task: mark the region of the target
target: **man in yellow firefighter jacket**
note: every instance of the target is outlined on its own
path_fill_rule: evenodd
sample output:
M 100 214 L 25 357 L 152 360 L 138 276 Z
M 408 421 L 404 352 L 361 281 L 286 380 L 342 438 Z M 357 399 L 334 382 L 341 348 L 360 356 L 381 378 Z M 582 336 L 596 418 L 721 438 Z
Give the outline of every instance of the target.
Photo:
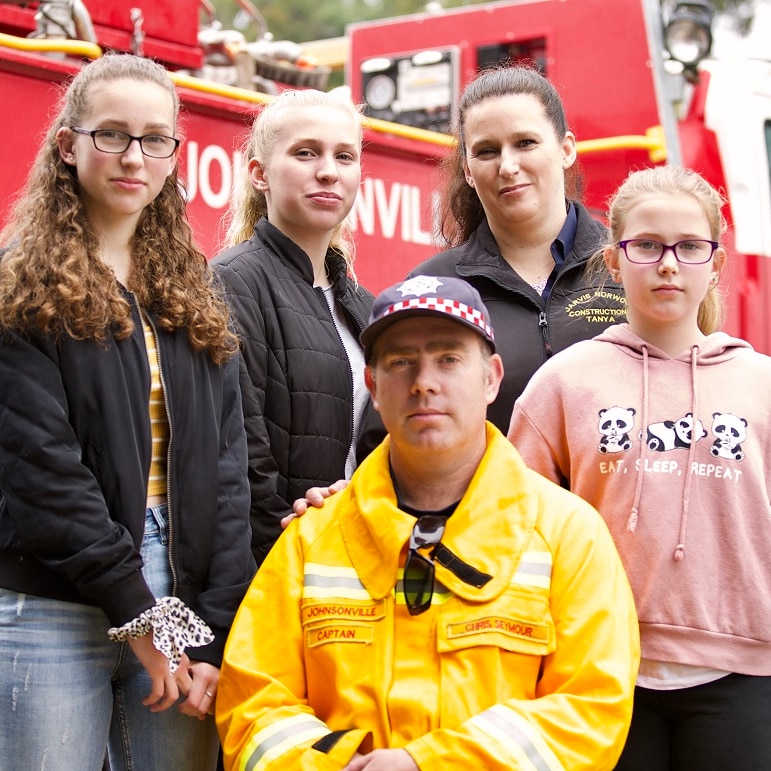
M 487 311 L 475 289 L 459 279 L 418 276 L 382 292 L 375 302 L 370 321 L 361 336 L 367 361 L 366 382 L 390 436 L 360 465 L 347 488 L 288 526 L 260 569 L 238 613 L 226 647 L 215 708 L 228 770 L 449 771 L 453 770 L 596 771 L 613 768 L 626 738 L 639 656 L 637 621 L 630 589 L 606 525 L 591 506 L 528 469 L 500 432 L 485 420 L 487 405 L 495 398 L 502 374 Z

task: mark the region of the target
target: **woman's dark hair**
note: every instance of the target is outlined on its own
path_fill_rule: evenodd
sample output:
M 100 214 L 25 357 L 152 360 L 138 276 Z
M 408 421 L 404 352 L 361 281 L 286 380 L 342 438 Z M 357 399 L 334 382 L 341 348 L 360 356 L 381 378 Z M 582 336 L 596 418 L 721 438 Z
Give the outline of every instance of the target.
M 466 86 L 459 100 L 456 135 L 458 140 L 453 150 L 441 164 L 441 172 L 445 181 L 442 187 L 440 208 L 441 236 L 450 247 L 466 242 L 485 216 L 483 207 L 476 191 L 467 182 L 463 165 L 466 149 L 464 132 L 466 117 L 468 110 L 488 99 L 529 93 L 540 101 L 559 141 L 561 141 L 569 130 L 562 100 L 553 85 L 533 66 L 517 65 L 500 67 L 482 71 Z M 580 200 L 582 193 L 582 179 L 576 162 L 565 174 L 565 188 L 567 197 Z

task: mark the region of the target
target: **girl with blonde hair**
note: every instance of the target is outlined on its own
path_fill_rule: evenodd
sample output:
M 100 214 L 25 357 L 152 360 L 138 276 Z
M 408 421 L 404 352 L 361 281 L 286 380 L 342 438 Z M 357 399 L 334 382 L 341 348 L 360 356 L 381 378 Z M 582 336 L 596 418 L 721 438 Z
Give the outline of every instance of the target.
M 264 108 L 255 120 L 243 153 L 244 165 L 229 214 L 231 247 L 213 260 L 226 287 L 241 335 L 243 362 L 241 388 L 248 441 L 252 510 L 253 549 L 259 565 L 281 531 L 280 519 L 290 513 L 292 502 L 311 487 L 351 476 L 356 464 L 356 447 L 362 424 L 371 411 L 363 377 L 364 359 L 358 336 L 368 319 L 373 297 L 357 283 L 352 267 L 353 246 L 347 220 L 360 184 L 362 131 L 358 110 L 340 92 L 284 91 Z
M 765 767 L 771 754 L 771 574 L 768 556 L 771 550 L 771 462 L 771 358 L 754 351 L 748 343 L 719 331 L 723 301 L 719 284 L 726 257 L 721 195 L 696 172 L 671 165 L 632 172 L 609 203 L 609 240 L 598 255 L 612 282 L 623 284 L 628 302 L 628 321 L 559 354 L 538 371 L 514 407 L 509 435 L 528 465 L 591 502 L 606 520 L 630 579 L 640 620 L 642 656 L 629 738 L 617 767 L 621 771 L 748 771 Z

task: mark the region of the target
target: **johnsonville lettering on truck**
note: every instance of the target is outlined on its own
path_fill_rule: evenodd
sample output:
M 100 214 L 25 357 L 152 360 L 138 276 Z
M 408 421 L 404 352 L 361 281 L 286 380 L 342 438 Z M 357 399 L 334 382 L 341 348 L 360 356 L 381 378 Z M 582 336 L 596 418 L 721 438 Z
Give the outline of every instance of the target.
M 364 105 L 365 143 L 361 191 L 352 214 L 357 240 L 357 272 L 362 283 L 375 292 L 403 277 L 412 267 L 442 247 L 435 240 L 436 166 L 451 145 L 450 131 L 460 90 L 479 68 L 505 61 L 534 61 L 558 87 L 577 138 L 585 186 L 585 203 L 601 218 L 608 197 L 632 168 L 667 162 L 693 167 L 727 195 L 729 266 L 722 282 L 728 289 L 728 331 L 749 340 L 758 350 L 771 354 L 771 202 L 771 64 L 769 52 L 723 61 L 709 57 L 711 10 L 708 0 L 675 3 L 670 15 L 663 19 L 658 0 L 530 0 L 499 2 L 349 25 L 345 38 L 297 45 L 264 37 L 247 42 L 240 33 L 199 24 L 199 9 L 212 10 L 207 0 L 67 0 L 40 2 L 0 0 L 0 86 L 4 139 L 0 146 L 0 223 L 24 179 L 50 115 L 61 83 L 85 62 L 109 49 L 130 51 L 162 61 L 177 82 L 184 107 L 182 163 L 192 224 L 205 251 L 212 256 L 222 247 L 222 224 L 243 137 L 253 116 L 274 92 L 289 87 L 326 88 L 330 67 L 343 67 L 353 100 Z M 248 0 L 238 0 L 243 8 L 257 12 Z

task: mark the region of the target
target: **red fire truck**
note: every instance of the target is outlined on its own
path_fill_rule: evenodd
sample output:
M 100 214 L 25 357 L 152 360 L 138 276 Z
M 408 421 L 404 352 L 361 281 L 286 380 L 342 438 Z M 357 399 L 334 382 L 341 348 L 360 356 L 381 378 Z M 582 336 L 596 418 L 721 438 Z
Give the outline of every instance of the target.
M 357 272 L 362 283 L 375 291 L 405 275 L 416 263 L 435 252 L 434 196 L 437 164 L 452 143 L 448 134 L 461 88 L 480 67 L 523 59 L 536 62 L 559 90 L 578 141 L 588 205 L 601 217 L 608 197 L 631 169 L 662 162 L 679 163 L 698 170 L 727 194 L 729 331 L 748 339 L 760 350 L 771 354 L 771 317 L 766 310 L 771 291 L 771 141 L 771 64 L 768 54 L 727 60 L 697 59 L 709 48 L 711 12 L 707 0 L 676 3 L 668 19 L 662 19 L 659 0 L 509 0 L 352 25 L 342 42 L 346 84 L 366 112 L 363 183 L 352 215 L 358 241 Z M 263 38 L 249 43 L 236 33 L 199 24 L 199 11 L 212 8 L 203 0 L 67 0 L 0 0 L 0 102 L 4 107 L 0 151 L 0 223 L 24 177 L 50 115 L 61 83 L 85 61 L 109 49 L 134 51 L 163 61 L 177 82 L 185 108 L 182 164 L 188 190 L 190 215 L 202 246 L 212 255 L 221 247 L 222 223 L 242 140 L 252 116 L 274 91 L 287 85 L 323 87 L 328 69 L 310 57 L 322 50 L 318 44 L 297 45 Z M 665 41 L 665 21 L 673 39 Z

